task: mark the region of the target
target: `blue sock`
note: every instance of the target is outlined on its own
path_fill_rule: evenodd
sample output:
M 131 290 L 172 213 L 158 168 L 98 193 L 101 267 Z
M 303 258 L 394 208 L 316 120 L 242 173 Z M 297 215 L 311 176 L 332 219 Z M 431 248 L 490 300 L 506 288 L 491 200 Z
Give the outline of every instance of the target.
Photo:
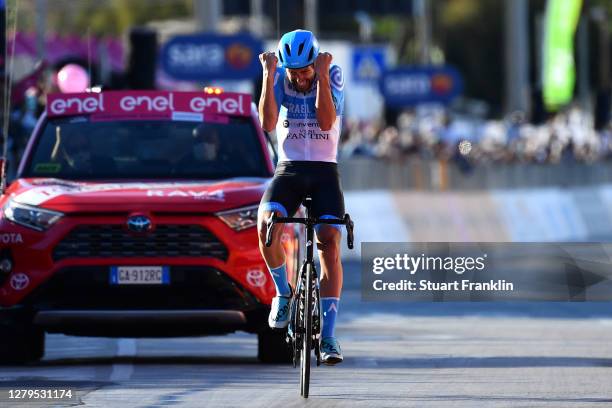
M 339 303 L 339 298 L 333 297 L 321 297 L 323 316 L 322 334 L 322 338 L 329 337 L 334 337 L 334 333 L 336 316 L 338 311 Z
M 275 285 L 277 296 L 288 296 L 292 293 L 288 284 L 286 269 L 286 263 L 276 268 L 269 268 L 271 275 Z

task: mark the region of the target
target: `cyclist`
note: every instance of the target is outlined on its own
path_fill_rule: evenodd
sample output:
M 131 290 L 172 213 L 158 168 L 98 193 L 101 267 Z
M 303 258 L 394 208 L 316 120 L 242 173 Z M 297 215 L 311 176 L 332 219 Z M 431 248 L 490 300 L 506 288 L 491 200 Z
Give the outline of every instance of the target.
M 258 216 L 259 246 L 275 285 L 277 293 L 273 300 L 268 322 L 272 328 L 285 328 L 289 322 L 289 311 L 292 289 L 288 283 L 284 251 L 280 239 L 282 228 L 276 228 L 271 247 L 265 247 L 266 229 L 265 220 L 275 211 L 278 216 L 289 217 L 296 212 L 306 195 L 311 195 L 313 216 L 323 218 L 342 218 L 344 214 L 344 201 L 337 168 L 337 153 L 344 99 L 342 70 L 336 65 L 332 65 L 332 55 L 326 52 L 319 53 L 319 45 L 314 35 L 305 29 L 285 33 L 280 40 L 276 52 L 264 52 L 259 56 L 263 69 L 262 91 L 259 103 L 259 115 L 264 130 L 271 131 L 275 129 L 278 142 L 279 162 L 273 178 L 261 200 Z M 340 255 L 341 225 L 318 225 L 316 229 L 317 243 L 322 269 L 320 288 L 322 307 L 321 359 L 324 364 L 331 365 L 342 362 L 343 358 L 334 330 L 343 277 Z

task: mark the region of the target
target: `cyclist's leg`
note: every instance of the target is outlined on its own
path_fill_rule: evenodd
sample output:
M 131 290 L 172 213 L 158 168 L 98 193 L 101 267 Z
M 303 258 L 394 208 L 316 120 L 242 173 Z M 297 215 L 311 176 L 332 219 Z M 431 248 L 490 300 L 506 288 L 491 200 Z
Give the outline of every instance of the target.
M 319 252 L 319 257 L 321 261 L 322 271 L 320 286 L 321 305 L 322 313 L 322 338 L 335 337 L 335 324 L 339 306 L 343 281 L 343 270 L 340 258 L 340 248 L 341 234 L 339 230 L 329 225 L 321 225 L 317 233 L 317 244 Z
M 322 268 L 321 281 L 321 298 L 333 297 L 340 298 L 343 281 L 343 274 L 340 256 L 341 238 L 341 233 L 339 229 L 331 225 L 319 225 L 317 228 L 317 247 Z
M 342 361 L 342 354 L 334 333 L 336 317 L 338 310 L 343 280 L 343 272 L 340 255 L 341 241 L 341 226 L 319 224 L 317 228 L 317 243 L 322 270 L 320 289 L 322 312 L 322 341 L 321 345 L 322 359 L 325 364 L 335 364 Z M 313 208 L 315 216 L 322 218 L 342 218 L 344 214 L 344 201 L 336 166 L 327 166 L 326 174 L 319 175 L 319 182 L 313 193 Z
M 342 287 L 342 268 L 340 255 L 342 226 L 320 224 L 316 226 L 317 246 L 322 267 L 321 282 L 321 297 L 332 297 L 339 298 Z M 341 219 L 344 215 L 344 200 L 336 165 L 332 163 L 325 163 L 322 170 L 313 175 L 314 182 L 310 192 L 313 200 L 313 215 L 320 218 L 336 218 Z
M 287 275 L 285 267 L 285 254 L 281 242 L 281 238 L 285 225 L 278 225 L 274 227 L 272 245 L 266 248 L 265 243 L 267 230 L 266 225 L 266 221 L 274 211 L 279 216 L 285 217 L 293 215 L 301 203 L 302 197 L 300 189 L 300 180 L 295 173 L 285 172 L 282 162 L 278 168 L 272 181 L 263 196 L 259 207 L 258 216 L 259 247 L 263 257 L 269 269 L 277 289 L 277 295 L 287 295 L 288 290 L 287 281 Z

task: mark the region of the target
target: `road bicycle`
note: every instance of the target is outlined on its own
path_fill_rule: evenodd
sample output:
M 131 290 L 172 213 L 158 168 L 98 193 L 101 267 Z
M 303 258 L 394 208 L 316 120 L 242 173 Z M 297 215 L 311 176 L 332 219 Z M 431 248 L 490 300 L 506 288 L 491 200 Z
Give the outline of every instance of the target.
M 308 398 L 309 393 L 311 358 L 311 353 L 314 349 L 317 367 L 321 362 L 320 348 L 321 316 L 321 311 L 318 275 L 314 261 L 314 227 L 319 224 L 340 225 L 345 225 L 347 232 L 347 245 L 349 249 L 353 249 L 353 230 L 354 224 L 349 215 L 345 214 L 344 219 L 331 219 L 311 217 L 311 209 L 312 201 L 311 197 L 306 197 L 303 204 L 306 209 L 306 218 L 280 217 L 273 213 L 266 222 L 267 226 L 266 240 L 265 244 L 268 248 L 272 242 L 274 224 L 297 223 L 304 224 L 306 231 L 306 257 L 299 271 L 295 284 L 295 288 L 290 308 L 290 319 L 287 331 L 287 341 L 293 353 L 293 367 L 297 367 L 298 360 L 300 364 L 300 392 L 302 397 Z

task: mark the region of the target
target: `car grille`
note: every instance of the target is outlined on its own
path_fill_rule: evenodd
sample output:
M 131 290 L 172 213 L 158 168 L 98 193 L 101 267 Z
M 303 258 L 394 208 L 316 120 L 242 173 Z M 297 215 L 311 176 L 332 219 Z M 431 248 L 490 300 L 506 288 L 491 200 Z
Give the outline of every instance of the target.
M 132 309 L 136 310 L 175 309 L 210 309 L 249 310 L 259 305 L 257 299 L 229 276 L 221 271 L 210 266 L 170 266 L 170 285 L 114 285 L 110 283 L 110 266 L 88 266 L 86 267 L 66 267 L 54 273 L 52 277 L 26 297 L 24 303 L 43 310 L 66 309 L 104 309 L 113 310 Z
M 142 235 L 136 235 L 129 232 L 121 225 L 85 225 L 74 228 L 53 250 L 53 260 L 57 261 L 68 258 L 131 257 L 212 257 L 226 261 L 228 257 L 228 251 L 224 244 L 210 231 L 198 225 L 158 225 L 153 232 Z

